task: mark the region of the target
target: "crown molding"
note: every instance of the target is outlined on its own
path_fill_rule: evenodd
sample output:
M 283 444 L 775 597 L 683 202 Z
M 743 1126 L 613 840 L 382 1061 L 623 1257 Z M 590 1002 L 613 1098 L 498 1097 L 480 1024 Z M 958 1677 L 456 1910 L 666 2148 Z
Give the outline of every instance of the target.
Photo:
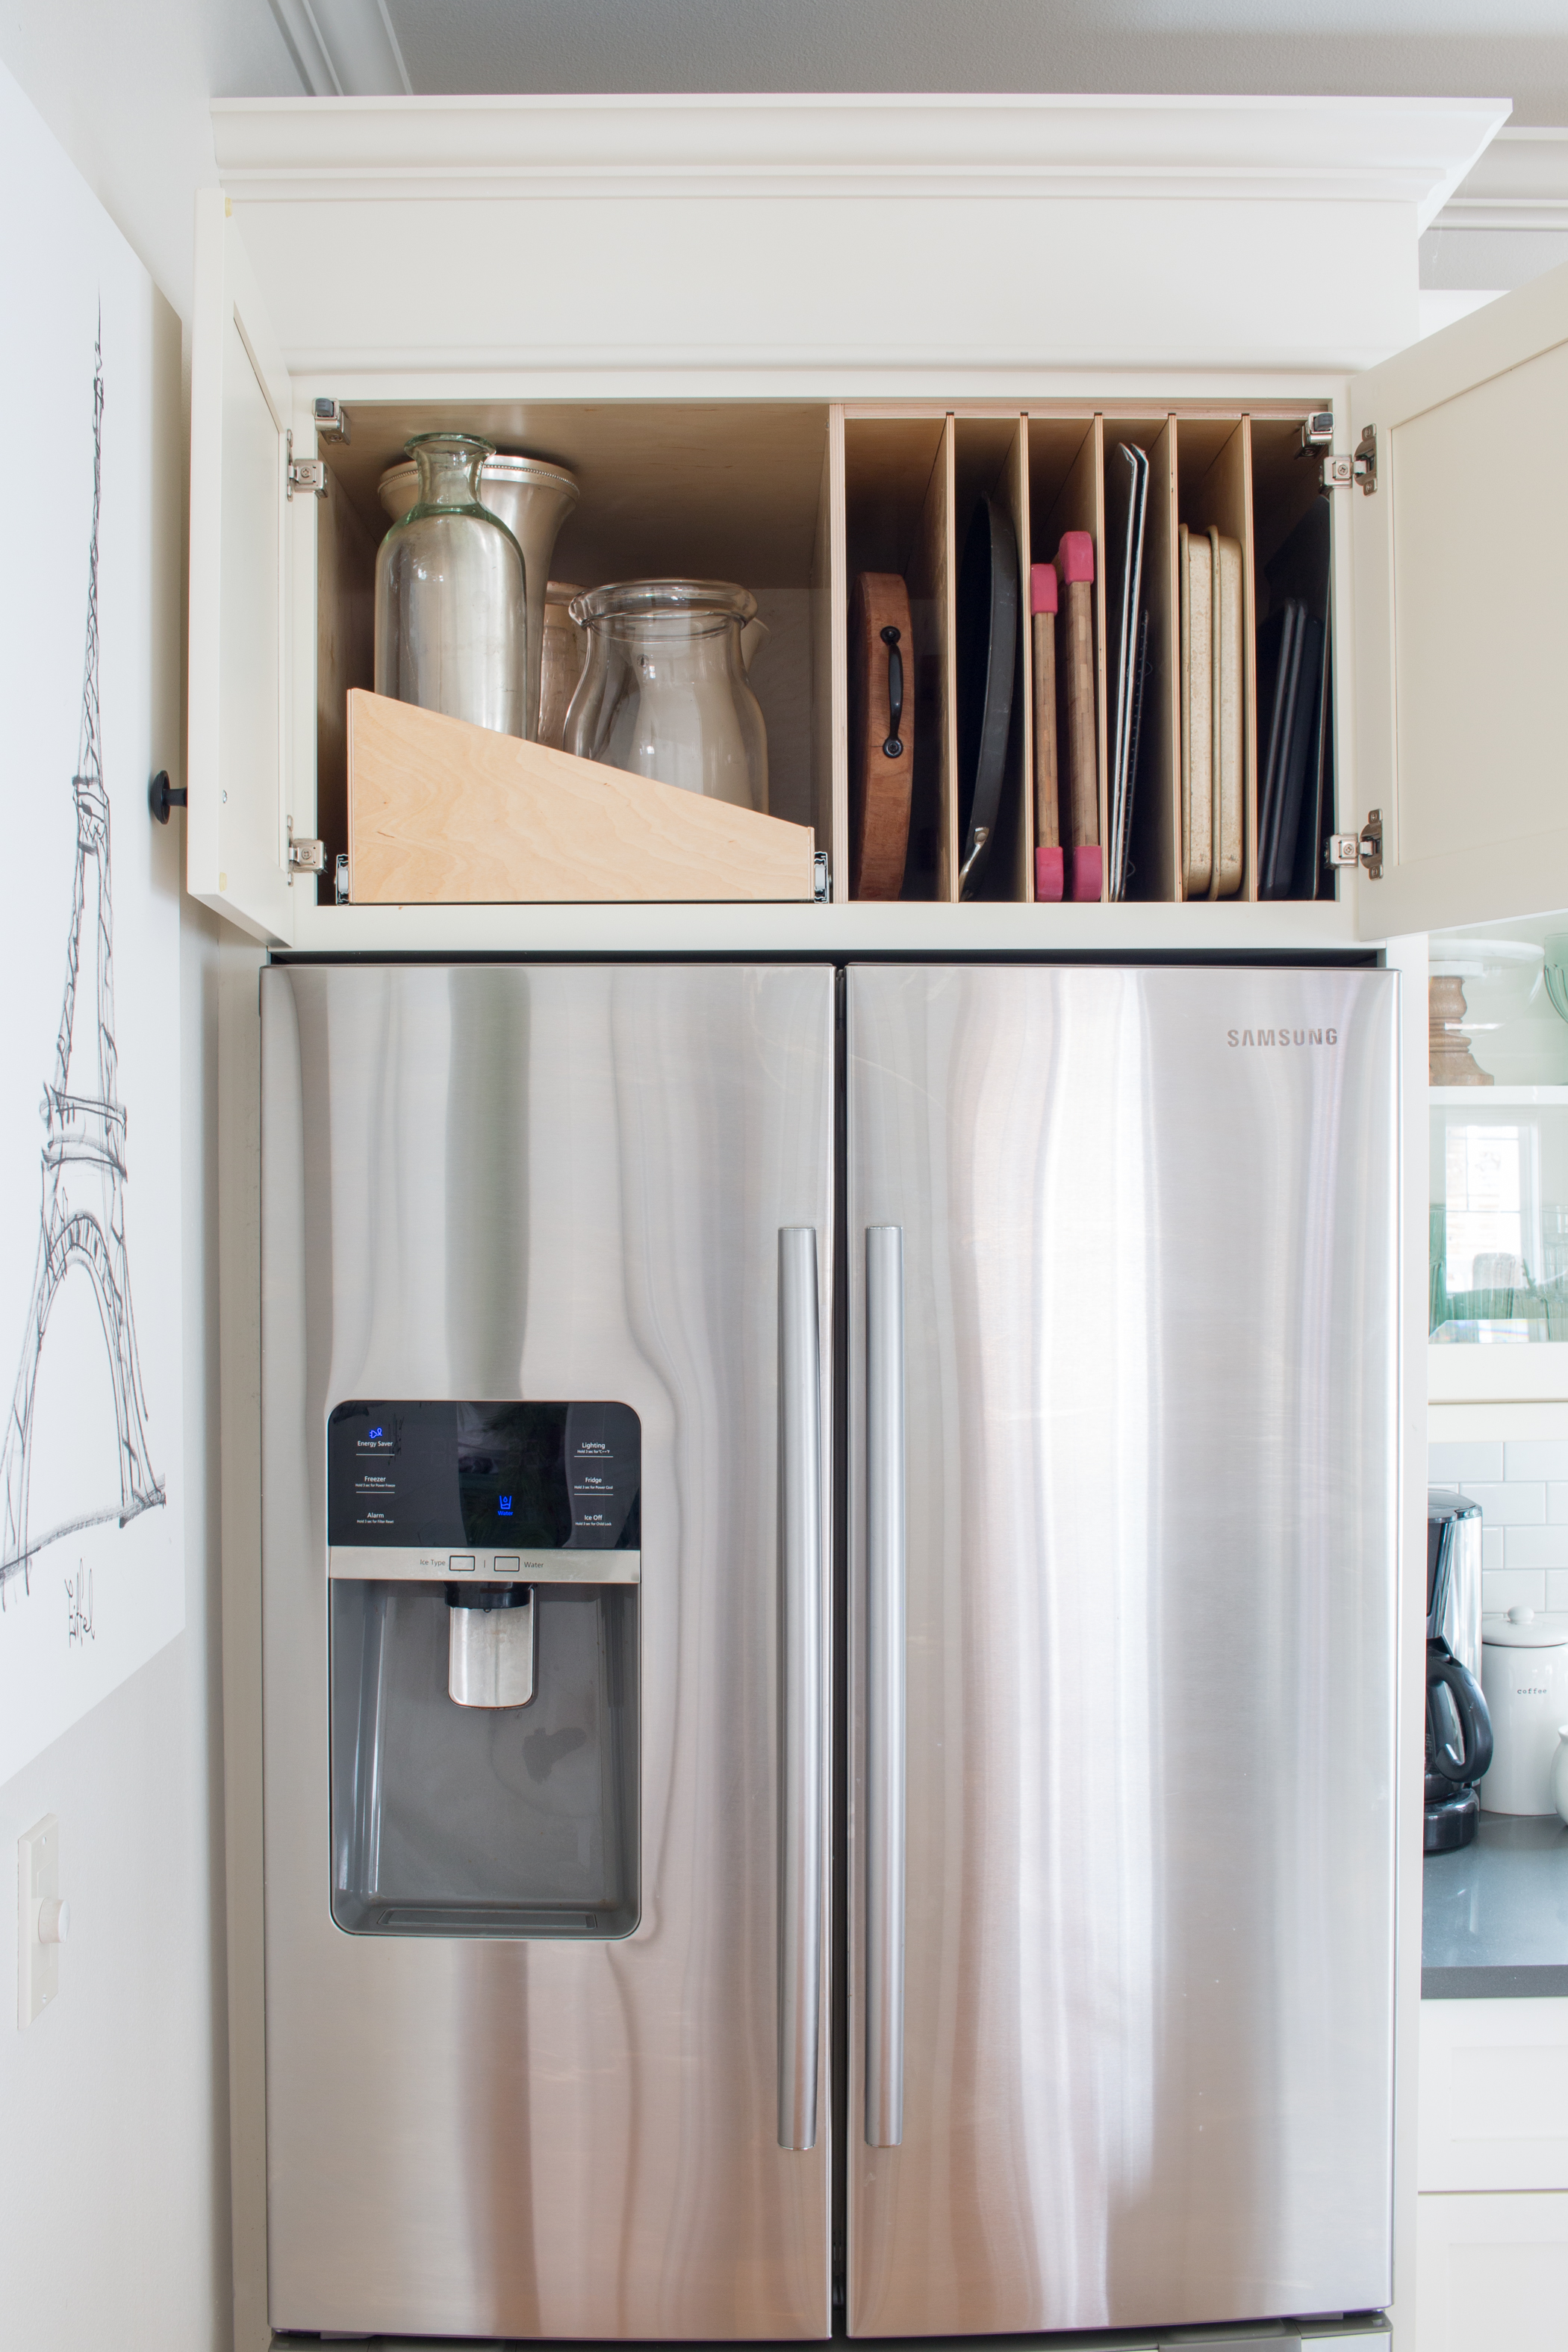
M 1429 226 L 1507 120 L 1508 101 L 1408 99 L 744 94 L 215 100 L 212 111 L 216 163 L 226 190 L 236 202 L 673 197 L 881 199 L 989 197 L 1390 203 L 1414 206 L 1419 228 Z
M 1501 129 L 1432 225 L 1438 230 L 1568 230 L 1568 128 L 1522 126 Z

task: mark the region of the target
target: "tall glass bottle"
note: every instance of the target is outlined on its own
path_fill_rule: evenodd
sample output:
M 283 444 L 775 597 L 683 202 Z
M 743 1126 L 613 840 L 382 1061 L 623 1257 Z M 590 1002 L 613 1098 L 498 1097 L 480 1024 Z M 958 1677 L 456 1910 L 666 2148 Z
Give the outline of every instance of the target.
M 479 473 L 492 446 L 479 437 L 458 434 L 426 434 L 405 445 L 418 467 L 417 501 L 382 541 L 375 568 L 375 692 L 521 738 L 525 731 L 527 666 L 526 583 L 522 553 L 510 529 L 479 501 Z

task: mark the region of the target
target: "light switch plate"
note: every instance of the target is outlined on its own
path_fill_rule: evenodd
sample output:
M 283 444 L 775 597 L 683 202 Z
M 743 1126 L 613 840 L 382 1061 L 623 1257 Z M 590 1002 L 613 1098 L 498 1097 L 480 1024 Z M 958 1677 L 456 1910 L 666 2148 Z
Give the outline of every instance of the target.
M 59 1944 L 41 1942 L 38 1932 L 41 1906 L 58 1901 L 58 1819 L 51 1813 L 44 1817 L 18 1840 L 18 1922 L 17 2020 L 19 2028 L 27 2028 L 58 1996 Z

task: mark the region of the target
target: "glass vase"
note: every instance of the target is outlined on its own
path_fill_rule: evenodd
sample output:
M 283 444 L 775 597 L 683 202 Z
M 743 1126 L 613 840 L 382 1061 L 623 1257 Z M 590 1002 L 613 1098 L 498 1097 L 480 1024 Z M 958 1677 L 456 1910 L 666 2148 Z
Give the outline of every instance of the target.
M 564 748 L 572 753 L 763 813 L 768 796 L 766 734 L 763 715 L 746 679 L 741 640 L 757 608 L 748 591 L 731 583 L 664 579 L 620 583 L 591 591 L 573 601 L 571 614 L 587 632 L 588 655 L 565 721 Z
M 479 471 L 493 450 L 483 439 L 453 433 L 417 436 L 405 446 L 418 466 L 417 501 L 384 538 L 375 564 L 375 692 L 519 738 L 526 732 L 527 623 L 525 571 L 521 551 L 509 528 L 479 500 Z

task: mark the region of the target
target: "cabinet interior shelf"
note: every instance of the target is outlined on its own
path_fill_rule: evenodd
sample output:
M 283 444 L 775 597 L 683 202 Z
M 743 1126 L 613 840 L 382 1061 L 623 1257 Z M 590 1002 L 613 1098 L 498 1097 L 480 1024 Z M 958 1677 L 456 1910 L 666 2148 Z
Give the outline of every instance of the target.
M 960 895 L 956 590 L 964 534 L 980 498 L 995 497 L 1010 514 L 1019 551 L 1020 615 L 1013 718 L 996 840 L 976 897 L 982 906 L 1033 904 L 1036 827 L 1028 566 L 1053 556 L 1066 530 L 1089 530 L 1095 541 L 1095 661 L 1100 841 L 1108 840 L 1107 462 L 1121 439 L 1144 446 L 1152 461 L 1145 564 L 1152 650 L 1127 896 L 1145 908 L 1181 904 L 1181 736 L 1177 526 L 1218 527 L 1242 547 L 1245 851 L 1237 904 L 1258 902 L 1257 631 L 1268 615 L 1267 564 L 1319 494 L 1315 458 L 1300 446 L 1305 404 L 1238 406 L 872 407 L 791 401 L 557 402 L 458 400 L 351 403 L 351 438 L 321 445 L 327 488 L 316 507 L 316 832 L 326 848 L 320 904 L 331 905 L 336 857 L 348 849 L 346 692 L 374 684 L 374 563 L 387 524 L 376 486 L 416 432 L 457 429 L 571 467 L 582 492 L 555 544 L 552 576 L 581 588 L 644 576 L 734 580 L 752 591 L 768 634 L 750 676 L 768 729 L 770 814 L 812 827 L 839 902 L 849 890 L 848 588 L 859 570 L 900 571 L 910 583 L 916 643 L 912 698 L 918 772 L 902 899 L 951 906 Z M 1320 868 L 1317 897 L 1333 899 L 1334 877 Z

